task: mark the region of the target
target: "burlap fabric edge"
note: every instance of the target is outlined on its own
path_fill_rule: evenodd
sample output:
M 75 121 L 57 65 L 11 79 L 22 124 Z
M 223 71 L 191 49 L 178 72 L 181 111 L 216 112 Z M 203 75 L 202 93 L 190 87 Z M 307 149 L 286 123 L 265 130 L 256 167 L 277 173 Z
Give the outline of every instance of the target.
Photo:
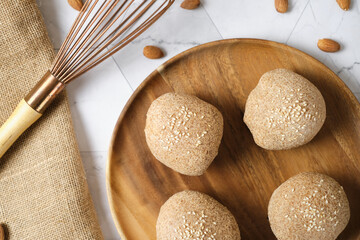
M 84 170 L 73 131 L 69 106 L 64 93 L 54 103 L 43 116 L 41 120 L 34 124 L 16 143 L 0 161 L 0 222 L 6 225 L 9 239 L 103 239 L 93 203 L 89 191 Z M 34 0 L 0 0 L 0 125 L 6 120 L 19 102 L 43 75 L 51 64 L 54 54 L 41 14 Z

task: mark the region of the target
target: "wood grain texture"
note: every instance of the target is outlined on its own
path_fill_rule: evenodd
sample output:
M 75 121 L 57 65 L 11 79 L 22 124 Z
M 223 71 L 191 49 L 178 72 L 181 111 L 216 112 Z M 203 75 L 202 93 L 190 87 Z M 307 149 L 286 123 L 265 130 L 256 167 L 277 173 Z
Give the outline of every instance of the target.
M 5 233 L 4 229 L 2 225 L 0 225 L 0 240 L 5 240 Z
M 343 185 L 351 205 L 351 217 L 349 225 L 338 239 L 360 239 L 360 105 L 348 88 L 333 72 L 316 60 L 300 51 L 278 43 L 261 40 L 245 39 L 232 39 L 210 43 L 190 49 L 170 60 L 149 76 L 136 91 L 124 109 L 116 126 L 109 154 L 107 174 L 108 197 L 115 222 L 122 238 L 132 240 L 156 239 L 155 225 L 160 207 L 174 193 L 187 189 L 197 190 L 209 194 L 229 208 L 236 218 L 240 227 L 242 239 L 275 239 L 267 219 L 267 207 L 271 194 L 279 185 L 292 176 L 305 171 L 315 171 L 327 174 Z M 323 128 L 310 143 L 297 149 L 282 151 L 267 151 L 257 146 L 243 120 L 244 107 L 248 95 L 255 86 L 263 73 L 276 68 L 288 68 L 306 77 L 319 88 L 325 99 L 327 106 L 327 118 Z M 152 101 L 161 95 L 171 91 L 182 92 L 195 95 L 217 107 L 224 116 L 224 135 L 218 156 L 205 174 L 199 177 L 189 177 L 181 175 L 164 166 L 153 157 L 145 142 L 144 129 L 147 111 Z

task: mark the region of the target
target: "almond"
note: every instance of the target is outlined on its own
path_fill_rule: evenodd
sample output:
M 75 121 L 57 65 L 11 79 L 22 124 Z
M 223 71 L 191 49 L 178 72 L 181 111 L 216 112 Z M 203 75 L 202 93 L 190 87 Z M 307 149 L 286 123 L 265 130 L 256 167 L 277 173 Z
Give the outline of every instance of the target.
M 0 225 L 0 240 L 4 240 L 5 238 L 5 234 L 4 229 L 2 225 Z
M 181 5 L 182 8 L 189 10 L 195 9 L 199 7 L 200 5 L 200 0 L 184 0 Z
M 288 9 L 288 0 L 275 0 L 275 7 L 277 11 L 277 12 L 282 13 L 286 13 Z
M 155 46 L 146 46 L 143 50 L 143 52 L 144 56 L 150 59 L 158 59 L 163 57 L 164 55 L 163 51 L 159 48 Z
M 340 7 L 341 8 L 346 11 L 349 10 L 351 2 L 351 0 L 337 0 L 337 2 Z
M 69 5 L 73 8 L 78 11 L 82 11 L 81 10 L 83 6 L 82 0 L 68 0 Z
M 329 39 L 320 39 L 317 44 L 319 49 L 325 52 L 336 52 L 340 50 L 340 44 L 337 42 L 333 40 Z

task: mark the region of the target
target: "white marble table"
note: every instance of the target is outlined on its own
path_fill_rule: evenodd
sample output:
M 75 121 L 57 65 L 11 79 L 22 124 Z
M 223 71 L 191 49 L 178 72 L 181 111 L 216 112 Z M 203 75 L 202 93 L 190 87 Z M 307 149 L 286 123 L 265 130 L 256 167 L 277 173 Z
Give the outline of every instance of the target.
M 88 181 L 105 239 L 120 239 L 114 226 L 108 204 L 106 194 L 105 173 L 108 148 L 114 126 L 123 107 L 133 92 L 146 76 L 164 61 L 185 50 L 203 43 L 226 38 L 259 38 L 277 41 L 297 48 L 313 56 L 325 64 L 342 78 L 360 101 L 360 1 L 353 1 L 350 11 L 346 12 L 340 9 L 335 0 L 291 0 L 289 12 L 285 14 L 280 14 L 275 11 L 272 0 L 202 0 L 202 6 L 195 10 L 189 11 L 179 7 L 182 0 L 177 0 L 167 14 L 149 30 L 133 43 L 116 55 L 108 60 L 100 67 L 88 73 L 68 86 L 69 99 L 78 142 L 86 171 Z M 42 12 L 51 38 L 56 50 L 60 46 L 77 14 L 75 10 L 69 7 L 66 0 L 37 0 Z M 319 51 L 316 45 L 318 39 L 325 37 L 335 39 L 341 43 L 343 49 L 339 52 L 330 54 Z M 166 57 L 159 60 L 148 60 L 142 56 L 142 48 L 148 44 L 161 46 L 166 52 Z

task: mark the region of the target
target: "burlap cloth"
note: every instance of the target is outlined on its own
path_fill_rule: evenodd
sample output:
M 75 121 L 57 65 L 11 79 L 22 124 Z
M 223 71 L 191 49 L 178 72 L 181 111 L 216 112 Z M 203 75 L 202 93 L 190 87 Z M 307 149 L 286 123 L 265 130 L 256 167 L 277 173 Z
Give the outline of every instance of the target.
M 37 240 L 42 239 L 103 239 L 87 184 L 84 171 L 75 139 L 69 108 L 65 95 L 62 95 L 52 106 L 39 121 L 24 134 L 0 161 L 0 223 L 5 223 L 9 233 L 10 240 L 25 239 Z M 50 66 L 54 55 L 41 15 L 34 0 L 0 0 L 0 125 L 6 120 L 19 102 L 41 77 Z

